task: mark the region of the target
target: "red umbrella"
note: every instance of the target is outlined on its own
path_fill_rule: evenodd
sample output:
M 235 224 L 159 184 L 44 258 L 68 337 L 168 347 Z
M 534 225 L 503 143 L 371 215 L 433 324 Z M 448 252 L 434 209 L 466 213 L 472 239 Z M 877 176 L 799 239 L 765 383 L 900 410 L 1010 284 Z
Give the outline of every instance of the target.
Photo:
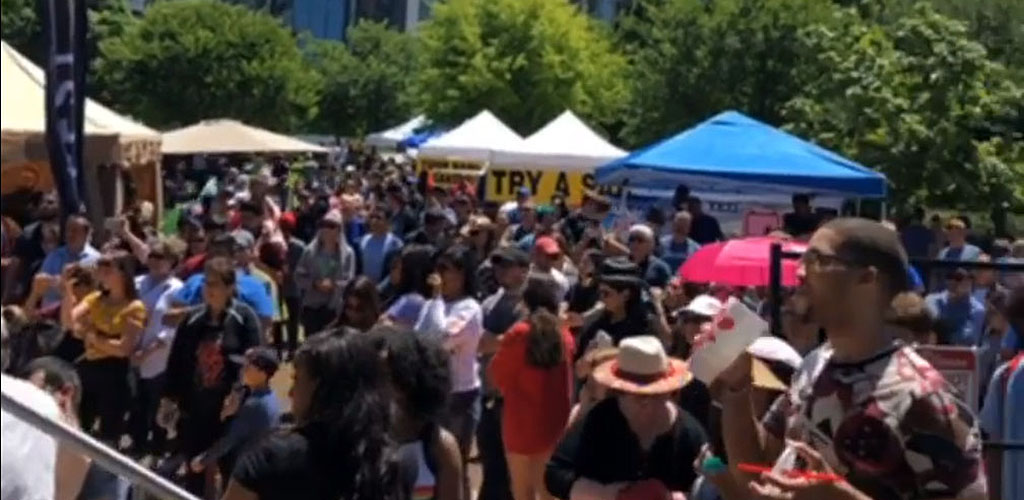
M 752 237 L 710 244 L 702 247 L 689 258 L 679 270 L 679 277 L 685 281 L 701 283 L 717 283 L 735 286 L 768 286 L 770 282 L 770 248 L 773 243 L 781 243 L 783 251 L 802 253 L 808 248 L 803 242 L 785 241 L 769 237 Z M 796 272 L 799 261 L 792 259 L 782 259 L 782 285 L 787 286 L 797 286 Z

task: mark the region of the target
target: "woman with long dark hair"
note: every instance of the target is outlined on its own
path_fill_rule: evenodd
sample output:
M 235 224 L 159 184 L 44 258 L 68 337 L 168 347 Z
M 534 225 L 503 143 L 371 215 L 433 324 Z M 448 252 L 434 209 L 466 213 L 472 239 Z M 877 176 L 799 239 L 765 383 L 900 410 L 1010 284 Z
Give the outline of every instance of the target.
M 400 446 L 399 453 L 405 465 L 410 458 L 416 472 L 412 499 L 455 500 L 461 499 L 463 464 L 456 438 L 439 424 L 446 408 L 451 385 L 448 354 L 439 340 L 416 334 L 410 329 L 391 325 L 375 327 L 369 334 L 377 337 L 385 357 L 393 398 L 395 411 L 391 434 Z
M 413 328 L 419 318 L 423 305 L 431 294 L 432 289 L 427 280 L 433 269 L 433 258 L 435 251 L 434 247 L 427 245 L 409 245 L 403 250 L 399 260 L 398 278 L 394 294 L 396 298 L 384 314 L 383 318 L 385 322 Z
M 402 487 L 388 432 L 391 418 L 386 376 L 377 345 L 371 336 L 353 335 L 343 337 L 320 335 L 308 339 L 296 354 L 293 384 L 291 391 L 292 411 L 296 420 L 295 428 L 269 435 L 240 457 L 223 500 L 286 499 L 321 500 L 393 500 L 402 498 Z
M 502 434 L 510 476 L 513 496 L 516 500 L 552 499 L 544 485 L 545 467 L 566 426 L 571 409 L 573 382 L 572 364 L 574 345 L 572 335 L 558 318 L 560 303 L 557 284 L 551 276 L 538 274 L 530 276 L 523 294 L 523 301 L 529 313 L 528 319 L 513 326 L 502 338 L 501 345 L 490 366 L 492 378 L 504 397 L 502 421 Z
M 438 337 L 451 354 L 452 393 L 444 425 L 457 437 L 463 457 L 468 457 L 473 437 L 481 414 L 480 397 L 481 381 L 478 357 L 478 346 L 483 333 L 481 306 L 474 297 L 476 293 L 476 252 L 466 245 L 454 245 L 443 252 L 436 258 L 435 273 L 430 278 L 432 288 L 431 297 L 425 304 L 416 328 L 421 334 Z M 468 482 L 463 488 L 468 496 Z
M 129 408 L 131 392 L 128 383 L 131 355 L 145 326 L 146 310 L 137 293 L 134 277 L 136 266 L 135 258 L 127 252 L 116 252 L 102 255 L 97 262 L 96 273 L 101 289 L 85 297 L 71 309 L 72 334 L 83 340 L 85 349 L 84 358 L 77 364 L 83 385 L 83 395 L 80 411 L 82 428 L 91 429 L 98 418 L 100 422 L 99 437 L 108 443 L 118 443 L 125 428 L 125 414 Z M 74 301 L 74 295 L 67 289 L 63 301 Z
M 662 331 L 657 316 L 649 312 L 643 301 L 642 295 L 645 284 L 641 277 L 638 266 L 625 258 L 605 259 L 601 267 L 598 289 L 601 310 L 589 317 L 583 327 L 578 342 L 577 359 L 593 347 L 591 343 L 596 341 L 602 347 L 616 347 L 623 338 Z
M 347 284 L 342 293 L 341 310 L 338 318 L 332 328 L 349 329 L 362 332 L 367 332 L 375 325 L 380 317 L 380 301 L 376 284 L 370 279 L 365 276 L 359 276 Z

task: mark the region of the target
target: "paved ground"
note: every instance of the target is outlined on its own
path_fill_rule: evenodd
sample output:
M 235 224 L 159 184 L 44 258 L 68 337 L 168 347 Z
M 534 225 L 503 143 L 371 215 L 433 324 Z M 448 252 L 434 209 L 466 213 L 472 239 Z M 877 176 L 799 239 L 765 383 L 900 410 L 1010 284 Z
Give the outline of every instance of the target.
M 288 392 L 292 382 L 293 372 L 292 364 L 288 363 L 282 365 L 271 382 L 271 386 L 279 398 L 283 411 L 290 411 L 290 400 Z M 472 493 L 472 500 L 476 499 L 478 490 L 481 483 L 481 468 L 475 460 L 469 465 L 469 474 Z

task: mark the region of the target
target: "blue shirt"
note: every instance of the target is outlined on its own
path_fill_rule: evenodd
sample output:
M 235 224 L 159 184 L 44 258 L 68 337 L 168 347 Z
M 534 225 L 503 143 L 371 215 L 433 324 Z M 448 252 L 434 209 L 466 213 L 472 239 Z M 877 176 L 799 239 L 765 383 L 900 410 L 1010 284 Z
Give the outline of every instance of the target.
M 919 223 L 915 223 L 906 227 L 901 234 L 901 240 L 909 257 L 916 258 L 923 258 L 928 257 L 930 248 L 934 242 L 935 238 L 934 232 L 930 229 Z
M 381 237 L 371 234 L 363 236 L 360 245 L 362 258 L 363 274 L 368 277 L 376 283 L 383 279 L 385 271 L 384 266 L 386 257 L 393 252 L 402 248 L 402 241 L 391 233 L 387 233 Z
M 979 247 L 966 243 L 962 247 L 958 248 L 948 247 L 944 248 L 938 253 L 938 260 L 970 261 L 972 262 L 977 260 L 982 253 Z
M 280 405 L 276 394 L 268 388 L 252 392 L 245 400 L 231 421 L 226 434 L 210 447 L 204 458 L 205 463 L 212 464 L 222 457 L 230 453 L 239 451 L 242 446 L 277 426 L 281 415 Z
M 1020 351 L 1024 350 L 1024 346 L 1022 344 L 1020 335 L 1011 327 L 1010 329 L 1003 337 L 1001 345 L 1001 349 L 1005 351 Z
M 252 308 L 255 313 L 262 319 L 268 320 L 274 318 L 274 304 L 263 282 L 236 269 L 236 294 L 241 301 Z M 190 306 L 195 306 L 203 303 L 203 287 L 205 283 L 205 273 L 198 273 L 187 280 L 182 288 L 178 290 L 173 299 L 174 302 Z
M 918 291 L 923 291 L 925 288 L 924 283 L 920 274 L 913 266 L 908 266 L 907 270 L 907 274 L 908 282 L 910 286 L 911 290 Z
M 984 406 L 979 415 L 981 428 L 989 435 L 990 439 L 1003 442 L 1024 440 L 1024 418 L 1019 418 L 1024 411 L 1024 363 L 1020 363 L 1010 374 L 1011 363 L 1006 363 L 1000 367 L 988 385 Z M 1006 450 L 1003 455 L 1003 485 L 991 485 L 992 489 L 1002 487 L 1002 499 L 1018 498 L 1024 498 L 1024 451 L 1016 450 Z
M 672 271 L 676 272 L 688 258 L 692 256 L 696 251 L 700 249 L 700 244 L 691 238 L 687 238 L 684 242 L 680 243 L 674 241 L 673 235 L 666 235 L 661 238 L 660 244 L 662 252 L 660 256 L 665 263 L 668 264 Z
M 969 295 L 964 299 L 951 301 L 948 290 L 931 294 L 925 298 L 926 305 L 934 317 L 946 323 L 950 330 L 950 337 L 949 341 L 950 345 L 971 346 L 978 345 L 983 329 L 985 317 L 985 306 Z
M 101 254 L 91 245 L 86 244 L 82 251 L 75 253 L 70 250 L 66 245 L 61 246 L 54 250 L 45 257 L 40 269 L 41 273 L 53 276 L 60 276 L 66 266 L 70 264 L 77 263 L 86 266 L 94 266 Z M 60 293 L 56 288 L 52 288 L 44 295 L 42 303 L 44 307 L 60 301 Z

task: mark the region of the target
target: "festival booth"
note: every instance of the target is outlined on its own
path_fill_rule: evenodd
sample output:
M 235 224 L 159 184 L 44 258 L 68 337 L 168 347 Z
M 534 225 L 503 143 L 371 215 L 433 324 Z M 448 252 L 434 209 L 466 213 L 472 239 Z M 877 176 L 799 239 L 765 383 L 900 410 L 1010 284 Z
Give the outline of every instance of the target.
M 812 196 L 815 207 L 839 209 L 845 199 L 884 198 L 887 192 L 887 181 L 884 175 L 795 136 L 734 111 L 727 110 L 683 132 L 596 169 L 596 180 L 601 185 L 628 186 L 630 207 L 671 198 L 676 185 L 685 185 L 705 202 L 705 211 L 718 218 L 726 235 L 763 235 L 767 231 L 781 227 L 783 213 L 790 211 L 792 194 L 804 193 Z
M 322 146 L 247 125 L 235 120 L 225 119 L 203 120 L 193 125 L 163 133 L 162 153 L 168 155 L 219 154 L 257 153 L 267 154 L 328 153 L 329 149 Z
M 369 134 L 365 140 L 366 145 L 389 150 L 395 150 L 399 148 L 403 141 L 407 140 L 429 124 L 429 121 L 425 115 L 419 115 L 403 123 L 389 129 Z
M 571 204 L 581 203 L 584 189 L 597 188 L 593 175 L 595 167 L 626 156 L 627 152 L 611 144 L 590 128 L 571 111 L 567 110 L 515 147 L 496 150 L 486 176 L 486 200 L 510 201 L 521 187 L 528 187 L 538 202 L 547 203 L 555 193 L 563 196 Z
M 469 183 L 476 186 L 492 161 L 495 151 L 502 149 L 513 149 L 519 146 L 524 139 L 503 123 L 488 110 L 484 110 L 447 133 L 426 142 L 420 147 L 417 158 L 418 172 L 425 172 L 432 177 L 434 185 L 448 187 Z
M 104 217 L 120 212 L 122 203 L 122 166 L 126 168 L 136 187 L 136 192 L 140 199 L 151 201 L 155 207 L 162 207 L 162 182 L 160 172 L 160 133 L 115 112 L 88 98 L 84 106 L 83 178 L 87 210 L 94 224 L 101 224 Z M 6 43 L 0 41 L 0 91 L 2 95 L 0 118 L 2 133 L 0 192 L 6 196 L 16 192 L 48 191 L 54 188 L 46 142 L 45 72 Z

